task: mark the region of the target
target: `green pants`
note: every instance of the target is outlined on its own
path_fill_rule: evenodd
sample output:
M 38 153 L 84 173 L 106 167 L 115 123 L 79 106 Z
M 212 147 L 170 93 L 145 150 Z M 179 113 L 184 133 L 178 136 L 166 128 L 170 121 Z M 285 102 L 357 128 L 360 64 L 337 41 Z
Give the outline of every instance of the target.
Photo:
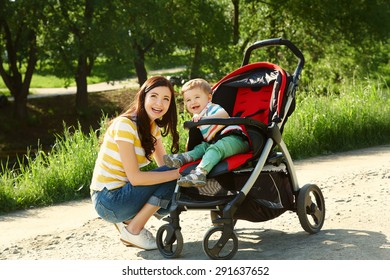
M 197 168 L 201 168 L 205 170 L 209 173 L 213 167 L 219 163 L 222 160 L 233 155 L 247 152 L 249 149 L 249 145 L 248 141 L 243 140 L 243 138 L 239 136 L 235 135 L 230 135 L 223 138 L 212 144 L 205 142 L 200 143 L 192 150 L 186 153 L 195 160 L 202 158 L 202 159 Z

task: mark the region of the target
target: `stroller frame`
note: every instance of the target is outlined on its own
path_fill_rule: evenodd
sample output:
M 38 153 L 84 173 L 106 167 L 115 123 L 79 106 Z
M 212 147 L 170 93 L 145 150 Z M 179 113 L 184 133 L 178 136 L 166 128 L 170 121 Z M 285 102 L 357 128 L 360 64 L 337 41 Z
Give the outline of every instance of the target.
M 285 211 L 290 210 L 297 213 L 301 225 L 304 230 L 311 234 L 319 232 L 323 225 L 325 217 L 325 202 L 321 190 L 315 184 L 307 184 L 300 188 L 292 158 L 282 137 L 283 126 L 289 114 L 294 101 L 296 89 L 305 60 L 302 53 L 291 41 L 281 38 L 276 38 L 256 42 L 245 51 L 244 59 L 240 68 L 226 76 L 213 87 L 214 92 L 222 84 L 234 77 L 242 69 L 250 67 L 249 60 L 252 51 L 256 49 L 271 46 L 286 46 L 298 59 L 298 63 L 289 83 L 287 85 L 285 107 L 277 112 L 282 112 L 282 116 L 275 114 L 267 125 L 255 119 L 244 117 L 233 117 L 226 119 L 208 119 L 197 122 L 185 122 L 184 126 L 190 129 L 204 124 L 237 125 L 242 125 L 246 127 L 252 141 L 253 149 L 254 166 L 250 167 L 250 174 L 240 190 L 236 190 L 236 195 L 229 195 L 217 196 L 212 199 L 203 199 L 197 200 L 189 199 L 181 192 L 182 188 L 177 184 L 172 200 L 169 216 L 163 220 L 169 222 L 160 227 L 156 236 L 156 240 L 159 251 L 166 258 L 176 258 L 181 254 L 183 247 L 183 237 L 181 233 L 180 220 L 181 212 L 189 210 L 210 210 L 212 221 L 214 225 L 205 235 L 203 242 L 203 250 L 210 259 L 232 259 L 238 250 L 238 239 L 234 231 L 236 221 L 235 214 L 246 198 L 266 166 L 277 166 L 284 165 L 289 178 L 293 200 L 290 206 L 286 207 L 278 216 Z M 236 168 L 232 172 L 248 172 L 247 168 Z M 272 152 L 275 147 L 279 148 L 279 152 Z M 217 234 L 217 241 L 212 241 L 212 235 L 214 240 Z M 265 63 L 259 63 L 266 65 L 277 66 Z

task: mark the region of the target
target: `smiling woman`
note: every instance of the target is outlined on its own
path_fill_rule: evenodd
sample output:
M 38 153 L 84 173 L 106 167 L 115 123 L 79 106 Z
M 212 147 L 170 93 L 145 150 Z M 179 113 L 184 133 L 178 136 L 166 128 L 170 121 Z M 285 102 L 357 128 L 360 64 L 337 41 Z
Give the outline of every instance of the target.
M 147 80 L 138 92 L 134 101 L 126 111 L 111 121 L 105 134 L 95 166 L 92 181 L 90 186 L 93 205 L 101 218 L 115 225 L 119 232 L 121 241 L 126 245 L 135 246 L 148 250 L 157 249 L 156 243 L 152 234 L 144 227 L 152 215 L 164 216 L 169 213 L 170 202 L 179 174 L 178 170 L 163 165 L 163 157 L 166 153 L 162 140 L 162 136 L 171 135 L 172 141 L 171 151 L 179 151 L 179 137 L 176 129 L 177 123 L 177 113 L 173 87 L 167 79 L 161 76 L 156 76 Z M 153 158 L 159 167 L 151 171 L 141 171 L 141 168 L 149 164 Z

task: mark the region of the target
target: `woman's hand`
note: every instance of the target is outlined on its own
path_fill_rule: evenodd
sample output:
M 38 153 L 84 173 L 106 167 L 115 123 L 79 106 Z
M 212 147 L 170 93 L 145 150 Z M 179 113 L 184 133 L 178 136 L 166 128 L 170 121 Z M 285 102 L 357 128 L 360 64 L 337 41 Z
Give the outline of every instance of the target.
M 129 181 L 133 186 L 152 185 L 170 181 L 178 179 L 180 175 L 178 169 L 161 172 L 146 171 L 144 172 L 140 170 L 138 164 L 134 147 L 134 145 L 129 142 L 123 141 L 117 141 L 119 152 L 124 169 L 127 177 Z M 166 153 L 160 138 L 156 143 L 155 158 L 159 158 L 157 163 L 163 165 L 162 155 Z

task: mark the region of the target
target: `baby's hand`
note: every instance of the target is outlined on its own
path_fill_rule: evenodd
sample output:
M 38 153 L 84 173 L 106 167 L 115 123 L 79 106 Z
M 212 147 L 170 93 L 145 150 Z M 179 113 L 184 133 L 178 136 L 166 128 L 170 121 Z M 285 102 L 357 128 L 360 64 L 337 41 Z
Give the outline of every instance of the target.
M 192 119 L 194 122 L 198 122 L 201 118 L 202 117 L 198 114 L 194 114 L 192 118 Z

